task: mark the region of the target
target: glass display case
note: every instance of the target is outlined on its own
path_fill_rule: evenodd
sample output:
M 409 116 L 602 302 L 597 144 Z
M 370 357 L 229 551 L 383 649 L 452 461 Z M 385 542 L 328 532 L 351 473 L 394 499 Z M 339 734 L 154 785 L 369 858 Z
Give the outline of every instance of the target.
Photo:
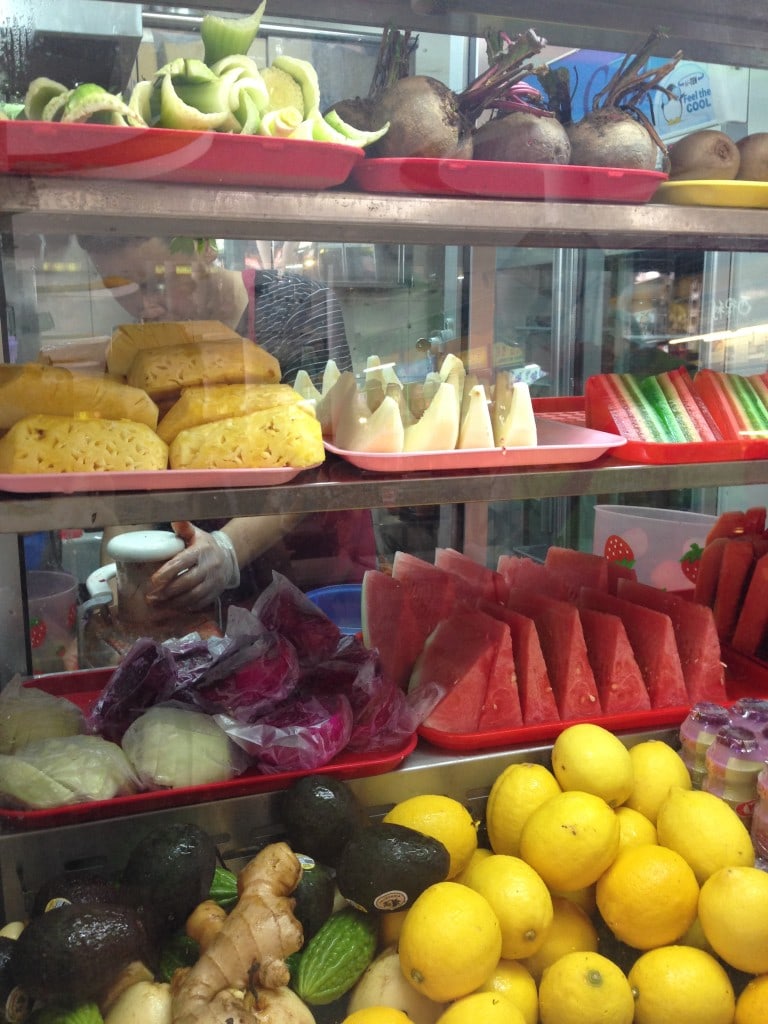
M 342 307 L 354 373 L 362 377 L 371 357 L 393 363 L 404 383 L 420 383 L 449 354 L 460 355 L 481 381 L 497 370 L 535 367 L 532 392 L 543 399 L 582 395 L 586 376 L 619 368 L 636 371 L 669 365 L 766 368 L 764 294 L 768 210 L 603 201 L 553 201 L 360 192 L 344 184 L 315 188 L 251 187 L 214 180 L 204 183 L 83 172 L 69 173 L 5 174 L 0 198 L 0 314 L 5 362 L 41 361 L 101 373 L 107 341 L 118 324 L 141 320 L 135 289 L 164 304 L 194 270 L 194 263 L 153 264 L 144 281 L 99 269 L 100 238 L 107 250 L 118 238 L 215 239 L 217 264 L 237 274 L 264 267 L 295 272 L 330 288 Z M 410 472 L 366 471 L 335 455 L 285 481 L 131 484 L 5 481 L 1 502 L 0 683 L 36 668 L 31 573 L 54 571 L 74 576 L 80 602 L 87 598 L 87 578 L 101 564 L 103 531 L 186 518 L 209 528 L 231 518 L 300 514 L 321 517 L 348 510 L 371 510 L 377 566 L 386 567 L 397 549 L 427 556 L 438 545 L 459 547 L 490 567 L 507 550 L 541 554 L 552 543 L 590 550 L 594 503 L 611 499 L 708 511 L 767 500 L 768 459 L 662 465 L 633 463 L 607 454 L 582 463 Z M 272 0 L 263 61 L 281 50 L 311 57 L 336 98 L 365 90 L 385 21 L 424 33 L 416 65 L 457 84 L 468 77 L 474 47 L 487 26 L 515 31 L 531 20 L 554 46 L 628 51 L 646 34 L 654 14 L 629 4 L 551 3 L 510 17 L 494 0 L 469 3 L 321 3 L 308 22 L 304 5 Z M 768 32 L 758 0 L 719 5 L 679 0 L 664 14 L 669 52 L 682 45 L 694 60 L 768 67 Z M 56 829 L 56 843 L 0 825 L 0 866 L 7 917 L 17 913 L 32 885 L 55 860 L 81 864 L 94 848 L 113 859 L 132 826 L 128 819 Z M 382 806 L 439 778 L 441 789 L 478 803 L 503 759 L 545 759 L 546 745 L 450 757 L 422 744 L 396 772 L 352 783 L 370 807 Z M 274 828 L 275 795 L 266 793 L 148 814 L 199 821 L 221 837 L 233 860 Z M 203 6 L 187 15 L 158 4 L 142 12 L 144 31 L 132 74 L 147 74 L 143 60 L 161 60 L 196 38 Z M 70 621 L 60 666 L 78 668 L 78 639 Z M 321 556 L 308 586 L 332 579 Z M 341 46 L 355 61 L 327 56 Z M 350 74 L 333 82 L 340 66 Z

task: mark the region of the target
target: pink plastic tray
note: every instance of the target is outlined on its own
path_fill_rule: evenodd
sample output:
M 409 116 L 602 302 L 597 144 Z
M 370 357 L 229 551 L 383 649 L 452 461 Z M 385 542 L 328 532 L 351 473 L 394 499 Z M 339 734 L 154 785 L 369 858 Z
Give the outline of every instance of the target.
M 233 488 L 277 485 L 289 482 L 305 470 L 292 467 L 259 469 L 163 470 L 90 473 L 6 474 L 0 473 L 0 490 L 16 493 L 92 493 L 145 490 L 150 491 L 186 489 Z
M 565 721 L 550 722 L 510 729 L 470 733 L 450 733 L 421 726 L 417 734 L 424 740 L 442 749 L 460 752 L 476 751 L 506 746 L 551 743 L 563 729 L 577 721 L 593 721 L 615 733 L 679 727 L 690 709 L 690 705 Z M 768 664 L 738 653 L 725 646 L 723 650 L 723 659 L 726 665 L 726 688 L 729 702 L 744 696 L 768 697 Z
M 365 155 L 361 148 L 331 143 L 185 130 L 9 120 L 0 122 L 0 173 L 157 181 L 287 189 L 321 189 L 344 183 L 353 167 Z
M 0 808 L 0 823 L 26 828 L 44 828 L 113 817 L 286 789 L 293 781 L 308 773 L 296 771 L 262 775 L 250 769 L 233 779 L 219 783 L 147 792 L 115 797 L 109 800 L 88 802 L 41 810 L 23 810 Z M 313 769 L 313 774 L 326 774 L 343 779 L 349 779 L 380 774 L 393 770 L 415 749 L 418 735 L 413 734 L 402 746 L 394 750 L 371 753 L 342 753 L 326 765 Z M 70 700 L 86 712 L 90 709 L 113 670 L 106 668 L 51 675 L 31 680 L 29 684 Z
M 404 454 L 400 453 L 367 453 L 347 451 L 325 442 L 326 450 L 343 458 L 359 468 L 376 472 L 404 472 L 424 470 L 458 470 L 488 468 L 507 469 L 529 466 L 589 462 L 601 456 L 609 449 L 623 447 L 625 440 L 616 435 L 537 416 L 538 445 L 534 446 L 484 449 L 467 449 Z
M 358 188 L 372 192 L 405 193 L 506 198 L 626 203 L 648 202 L 658 187 L 668 176 L 661 172 L 630 169 L 474 160 L 457 160 L 434 158 L 370 158 L 357 163 L 349 181 Z

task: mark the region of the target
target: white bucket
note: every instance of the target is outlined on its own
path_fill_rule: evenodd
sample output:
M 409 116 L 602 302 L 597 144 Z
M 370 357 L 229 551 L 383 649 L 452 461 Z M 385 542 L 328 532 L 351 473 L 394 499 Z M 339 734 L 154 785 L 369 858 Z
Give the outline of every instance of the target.
M 639 581 L 667 590 L 683 590 L 693 587 L 692 574 L 684 571 L 683 566 L 691 561 L 689 556 L 694 545 L 703 548 L 707 534 L 717 520 L 715 516 L 686 511 L 622 505 L 596 505 L 593 540 L 593 552 L 615 559 L 617 551 L 633 565 Z

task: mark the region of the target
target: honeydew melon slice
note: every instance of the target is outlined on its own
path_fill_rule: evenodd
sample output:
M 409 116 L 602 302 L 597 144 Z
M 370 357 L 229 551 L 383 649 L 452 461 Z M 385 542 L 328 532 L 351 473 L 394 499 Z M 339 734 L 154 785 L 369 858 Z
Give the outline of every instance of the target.
M 459 432 L 459 410 L 454 386 L 445 380 L 440 385 L 434 397 L 425 410 L 421 418 L 415 423 L 405 428 L 404 435 L 403 451 L 407 453 L 452 450 L 456 448 Z

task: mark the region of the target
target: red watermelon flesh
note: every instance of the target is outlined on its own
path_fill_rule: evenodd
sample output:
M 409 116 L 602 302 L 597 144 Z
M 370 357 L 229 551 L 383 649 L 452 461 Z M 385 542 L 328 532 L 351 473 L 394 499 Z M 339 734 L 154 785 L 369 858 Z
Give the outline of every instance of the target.
M 601 555 L 552 545 L 548 548 L 544 564 L 549 571 L 555 573 L 569 588 L 575 601 L 581 586 L 588 586 L 603 590 L 609 590 L 609 560 Z
M 538 634 L 532 619 L 507 607 L 486 603 L 481 606 L 483 610 L 506 623 L 510 632 L 523 721 L 526 726 L 558 721 L 560 717 L 549 677 Z
M 668 615 L 598 590 L 583 588 L 579 596 L 579 606 L 619 615 L 624 625 L 650 697 L 651 708 L 677 707 L 689 704 L 683 673 L 671 619 Z
M 602 712 L 598 691 L 588 656 L 583 632 L 577 608 L 571 603 L 555 599 L 533 591 L 512 588 L 507 606 L 520 613 L 529 615 L 534 619 L 556 700 L 560 717 L 564 721 L 599 716 Z
M 513 652 L 513 645 L 510 630 L 501 624 L 494 662 L 490 670 L 487 687 L 478 723 L 478 730 L 482 732 L 503 729 L 518 728 L 523 725 L 523 719 Z
M 546 567 L 544 563 L 525 556 L 500 555 L 497 565 L 497 569 L 510 588 L 531 589 L 561 600 L 568 600 L 572 598 L 571 590 L 567 583 L 559 578 Z
M 729 641 L 735 629 L 739 613 L 748 588 L 755 562 L 756 544 L 761 544 L 761 539 L 745 536 L 726 540 L 723 550 L 713 608 L 717 632 L 721 642 Z
M 598 611 L 588 608 L 581 608 L 579 613 L 587 647 L 588 654 L 597 685 L 604 714 L 618 714 L 650 709 L 650 698 L 622 621 L 619 616 Z
M 368 649 L 377 649 L 382 675 L 406 689 L 414 664 L 423 646 L 426 636 L 418 616 L 414 614 L 406 585 L 385 573 L 375 570 L 366 570 L 362 582 L 361 608 L 363 641 Z
M 623 598 L 667 614 L 672 622 L 689 700 L 692 704 L 703 700 L 722 704 L 727 698 L 721 650 L 712 610 L 676 594 L 661 590 L 640 582 L 621 581 L 617 595 Z
M 768 641 L 768 553 L 757 560 L 738 619 L 731 643 L 735 649 L 746 654 L 760 657 L 764 656 L 764 646 Z
M 699 567 L 694 586 L 694 601 L 712 608 L 714 604 L 724 551 L 729 538 L 720 535 L 704 545 L 699 563 Z
M 637 576 L 635 569 L 612 561 L 608 561 L 608 591 L 613 594 L 617 594 L 619 581 L 623 579 L 636 580 Z
M 504 578 L 499 572 L 479 563 L 465 554 L 452 548 L 443 548 L 437 547 L 435 553 L 435 566 L 462 577 L 481 598 L 492 602 L 505 603 L 509 588 Z
M 394 578 L 407 583 L 416 583 L 419 590 L 438 602 L 441 607 L 447 607 L 447 612 L 440 617 L 456 610 L 458 606 L 470 608 L 476 607 L 478 599 L 474 589 L 463 578 L 438 567 L 422 558 L 403 551 L 399 550 L 393 555 L 392 574 Z M 435 595 L 434 591 L 439 588 L 446 590 L 444 596 Z
M 507 631 L 503 624 L 480 611 L 457 612 L 441 621 L 429 636 L 415 665 L 408 688 L 435 681 L 445 687 L 447 693 L 425 720 L 424 725 L 432 729 L 453 733 L 471 733 L 477 731 L 489 683 L 490 675 L 496 661 L 497 649 Z

